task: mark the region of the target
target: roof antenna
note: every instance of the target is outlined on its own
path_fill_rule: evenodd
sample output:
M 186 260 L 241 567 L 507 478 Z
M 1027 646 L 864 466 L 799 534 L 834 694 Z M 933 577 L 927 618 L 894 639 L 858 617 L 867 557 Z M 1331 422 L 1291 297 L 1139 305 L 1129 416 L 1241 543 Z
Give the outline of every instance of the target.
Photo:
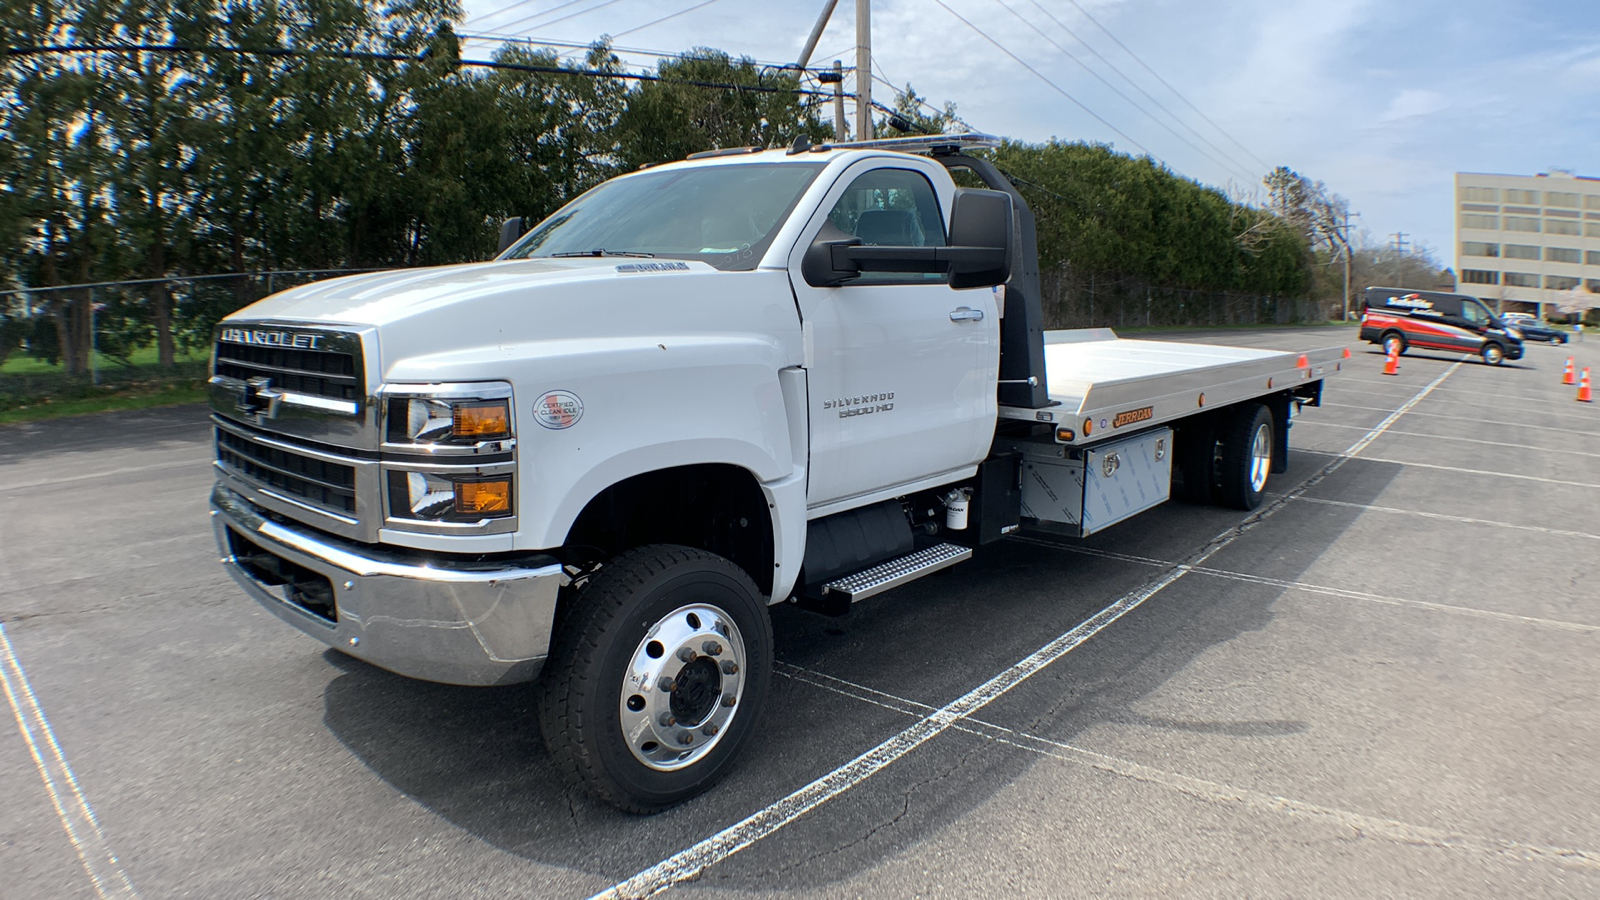
M 786 155 L 796 155 L 808 151 L 813 146 L 809 137 L 805 135 L 800 135 L 795 140 L 791 148 L 787 151 Z

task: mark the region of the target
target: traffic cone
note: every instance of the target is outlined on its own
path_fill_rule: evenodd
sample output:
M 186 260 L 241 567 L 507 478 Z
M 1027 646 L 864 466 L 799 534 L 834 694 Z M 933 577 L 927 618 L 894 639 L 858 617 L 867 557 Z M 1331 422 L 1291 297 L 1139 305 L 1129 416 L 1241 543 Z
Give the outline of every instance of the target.
M 1591 396 L 1590 373 L 1589 367 L 1584 367 L 1582 371 L 1582 375 L 1576 400 L 1587 403 L 1592 402 Z
M 1562 385 L 1575 385 L 1574 358 L 1569 356 L 1568 360 L 1566 361 Z
M 1391 351 L 1387 355 L 1382 374 L 1387 375 L 1398 375 L 1399 366 L 1398 363 L 1398 353 Z

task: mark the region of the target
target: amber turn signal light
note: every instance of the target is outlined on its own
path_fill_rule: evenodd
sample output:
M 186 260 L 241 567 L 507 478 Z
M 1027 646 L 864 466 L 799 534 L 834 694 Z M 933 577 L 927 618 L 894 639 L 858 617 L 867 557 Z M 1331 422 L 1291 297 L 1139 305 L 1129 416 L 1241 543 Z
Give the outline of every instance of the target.
M 508 401 L 494 401 L 458 404 L 453 406 L 452 436 L 458 438 L 489 439 L 510 437 Z
M 505 513 L 511 511 L 511 480 L 506 479 L 489 481 L 456 482 L 454 486 L 455 494 L 455 509 L 458 514 L 484 514 Z
M 1056 438 L 1058 442 L 1070 442 L 1074 440 L 1076 435 L 1072 429 L 1064 427 L 1058 427 L 1056 434 Z

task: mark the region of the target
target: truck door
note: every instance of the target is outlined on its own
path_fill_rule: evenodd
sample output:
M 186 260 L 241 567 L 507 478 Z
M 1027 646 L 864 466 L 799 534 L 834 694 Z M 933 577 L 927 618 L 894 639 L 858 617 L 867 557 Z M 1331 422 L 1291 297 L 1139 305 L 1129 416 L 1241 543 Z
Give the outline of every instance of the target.
M 889 246 L 937 246 L 945 244 L 951 198 L 937 195 L 932 178 L 949 179 L 935 162 L 913 159 L 889 161 L 867 160 L 847 169 L 826 195 L 791 255 L 790 270 L 802 317 L 808 375 L 810 436 L 808 504 L 813 508 L 949 475 L 953 477 L 984 458 L 992 441 L 996 417 L 999 328 L 996 294 L 991 289 L 952 290 L 943 274 L 866 273 L 842 287 L 811 287 L 800 274 L 800 258 L 826 221 L 869 244 Z

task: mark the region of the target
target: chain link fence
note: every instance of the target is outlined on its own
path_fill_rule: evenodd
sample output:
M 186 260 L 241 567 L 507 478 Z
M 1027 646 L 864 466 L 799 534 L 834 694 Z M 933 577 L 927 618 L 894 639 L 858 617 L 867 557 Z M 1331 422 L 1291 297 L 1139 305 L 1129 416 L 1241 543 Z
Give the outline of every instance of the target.
M 0 409 L 11 409 L 48 400 L 79 399 L 112 390 L 199 382 L 205 378 L 212 329 L 222 317 L 271 293 L 319 279 L 366 270 L 330 269 L 269 271 L 22 288 L 0 291 Z M 171 365 L 160 364 L 158 301 L 163 299 L 174 358 Z
M 1041 293 L 1046 329 L 1061 329 L 1095 327 L 1122 328 L 1287 325 L 1323 322 L 1338 315 L 1337 300 L 1329 302 L 1229 292 L 1195 290 L 1157 286 L 1135 278 L 1113 278 L 1075 271 L 1070 265 L 1041 272 Z

